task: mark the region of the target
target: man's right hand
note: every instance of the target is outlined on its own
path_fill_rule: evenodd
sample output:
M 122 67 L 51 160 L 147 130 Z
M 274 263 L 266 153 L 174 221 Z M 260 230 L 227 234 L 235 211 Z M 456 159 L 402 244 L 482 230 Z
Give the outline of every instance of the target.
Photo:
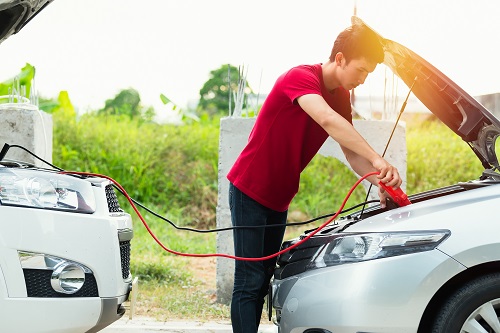
M 386 160 L 380 157 L 372 162 L 373 167 L 379 171 L 379 175 L 376 176 L 381 182 L 396 189 L 402 184 L 402 180 L 396 167 L 387 162 Z

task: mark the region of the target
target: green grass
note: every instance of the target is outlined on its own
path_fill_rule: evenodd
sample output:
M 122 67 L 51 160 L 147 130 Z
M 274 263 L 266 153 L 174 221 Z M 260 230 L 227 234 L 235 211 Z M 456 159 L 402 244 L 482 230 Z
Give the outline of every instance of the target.
M 407 192 L 410 194 L 448 185 L 461 181 L 466 181 L 478 178 L 483 170 L 482 166 L 478 159 L 469 146 L 450 130 L 438 121 L 428 121 L 423 123 L 411 124 L 407 127 L 407 147 L 408 151 L 407 164 Z
M 134 259 L 132 263 L 132 274 L 139 277 L 139 286 L 137 314 L 153 317 L 158 320 L 192 319 L 201 320 L 225 319 L 229 318 L 229 310 L 227 306 L 215 302 L 215 288 L 208 280 L 215 279 L 215 271 L 211 272 L 213 276 L 205 280 L 193 271 L 192 262 L 185 258 L 162 254 L 162 250 L 158 247 L 142 253 L 134 253 Z M 209 259 L 203 258 L 207 265 L 214 265 Z M 134 238 L 134 244 L 141 241 Z
M 215 119 L 183 126 L 156 125 L 125 117 L 86 115 L 77 120 L 64 119 L 56 114 L 54 118 L 54 164 L 67 170 L 95 172 L 107 175 L 119 182 L 133 198 L 179 225 L 203 229 L 215 227 L 215 210 L 217 203 L 217 181 L 219 121 Z M 201 320 L 218 318 L 229 319 L 229 310 L 227 306 L 214 303 L 215 260 L 207 258 L 195 262 L 165 252 L 150 236 L 140 220 L 134 216 L 134 238 L 132 244 L 131 272 L 140 279 L 137 313 L 153 316 L 163 320 L 180 318 Z M 453 183 L 478 178 L 483 168 L 469 147 L 458 137 L 438 121 L 407 121 L 407 193 L 410 194 Z M 302 174 L 299 194 L 294 198 L 289 211 L 290 221 L 300 221 L 335 212 L 357 178 L 340 162 L 332 158 L 316 156 Z M 141 210 L 149 226 L 165 246 L 176 251 L 192 253 L 214 253 L 216 246 L 216 235 L 178 231 L 166 222 Z M 318 221 L 311 225 L 288 228 L 286 238 L 292 237 L 323 222 Z M 348 207 L 363 201 L 365 196 L 363 189 L 359 186 L 347 203 Z M 127 211 L 132 212 L 124 198 L 120 198 L 120 203 Z

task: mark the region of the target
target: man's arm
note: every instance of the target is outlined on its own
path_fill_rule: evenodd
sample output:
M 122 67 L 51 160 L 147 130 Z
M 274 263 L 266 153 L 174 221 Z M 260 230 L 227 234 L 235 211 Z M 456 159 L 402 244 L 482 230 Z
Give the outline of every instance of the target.
M 368 160 L 346 148 L 342 146 L 340 146 L 347 160 L 353 169 L 358 175 L 362 176 L 368 173 L 375 171 L 373 167 Z M 365 178 L 378 188 L 378 192 L 380 200 L 380 204 L 383 209 L 386 205 L 386 198 L 390 197 L 388 193 L 381 187 L 379 185 L 379 179 L 375 176 L 370 176 Z
M 377 171 L 367 159 L 345 147 L 344 148 L 341 144 L 341 148 L 347 160 L 352 168 L 358 175 L 362 176 L 368 173 L 372 172 Z M 375 176 L 371 176 L 366 179 L 374 185 L 378 186 L 379 179 Z
M 367 161 L 366 163 L 353 162 L 359 170 L 354 170 L 361 175 L 374 171 L 378 171 L 379 175 L 375 178 L 397 189 L 401 184 L 401 180 L 397 169 L 380 156 L 355 129 L 348 121 L 332 109 L 320 95 L 314 94 L 308 94 L 300 97 L 297 100 L 302 109 L 307 113 L 343 148 L 353 153 L 346 157 L 352 166 L 350 159 L 354 162 L 353 158 L 357 159 L 356 155 Z M 371 166 L 370 171 L 368 166 Z M 373 182 L 373 179 L 369 181 Z

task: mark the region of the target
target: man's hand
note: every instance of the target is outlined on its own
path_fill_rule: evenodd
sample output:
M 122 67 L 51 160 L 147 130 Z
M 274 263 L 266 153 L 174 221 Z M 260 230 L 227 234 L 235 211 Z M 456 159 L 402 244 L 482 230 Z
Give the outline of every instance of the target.
M 393 187 L 395 189 L 399 188 L 402 182 L 397 168 L 388 163 L 386 160 L 381 157 L 373 161 L 373 166 L 380 172 L 377 178 L 386 185 Z M 386 199 L 391 197 L 380 185 L 379 190 L 380 204 L 382 208 L 386 208 Z
M 402 181 L 398 172 L 397 168 L 388 163 L 386 160 L 381 157 L 376 159 L 372 163 L 373 167 L 379 171 L 379 175 L 376 177 L 383 183 L 396 189 L 401 185 Z
M 382 209 L 386 208 L 386 199 L 391 197 L 390 196 L 380 185 L 378 188 L 378 192 L 380 200 L 380 205 Z

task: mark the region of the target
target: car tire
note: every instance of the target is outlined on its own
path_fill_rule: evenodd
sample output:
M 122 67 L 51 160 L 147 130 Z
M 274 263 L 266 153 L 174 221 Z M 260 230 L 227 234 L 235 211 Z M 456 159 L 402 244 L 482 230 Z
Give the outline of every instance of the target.
M 442 306 L 438 312 L 433 323 L 431 333 L 438 333 L 484 332 L 491 332 L 500 333 L 500 273 L 493 273 L 473 280 L 462 286 L 444 301 Z

